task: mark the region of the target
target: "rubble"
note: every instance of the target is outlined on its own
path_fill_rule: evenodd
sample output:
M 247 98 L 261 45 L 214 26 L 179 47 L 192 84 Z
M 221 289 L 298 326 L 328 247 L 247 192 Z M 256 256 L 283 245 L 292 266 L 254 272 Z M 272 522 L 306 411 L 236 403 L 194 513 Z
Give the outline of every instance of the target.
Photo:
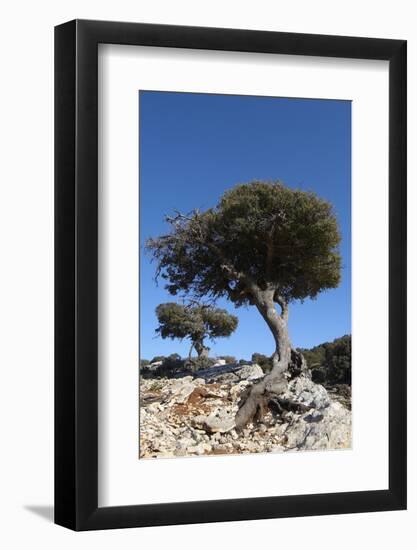
M 324 387 L 311 381 L 309 377 L 302 374 L 290 381 L 285 397 L 301 403 L 309 408 L 302 413 L 289 412 L 279 415 L 268 412 L 261 423 L 254 425 L 250 424 L 239 434 L 234 428 L 234 420 L 241 393 L 260 378 L 259 365 L 240 365 L 228 372 L 225 365 L 218 365 L 216 374 L 213 368 L 198 372 L 198 377 L 186 376 L 179 378 L 140 379 L 140 458 L 216 455 L 225 454 L 260 453 L 350 448 L 351 442 L 351 414 L 349 407 L 332 398 Z M 233 381 L 224 376 L 229 374 L 235 375 Z

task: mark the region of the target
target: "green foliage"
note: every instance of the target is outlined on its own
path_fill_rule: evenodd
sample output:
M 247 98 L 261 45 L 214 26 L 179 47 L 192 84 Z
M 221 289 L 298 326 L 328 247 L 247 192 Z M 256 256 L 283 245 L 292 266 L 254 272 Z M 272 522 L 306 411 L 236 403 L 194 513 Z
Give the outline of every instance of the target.
M 325 356 L 325 346 L 329 344 L 321 344 L 321 345 L 314 347 L 310 349 L 301 349 L 299 350 L 303 355 L 307 362 L 309 368 L 312 369 L 321 367 L 324 362 Z
M 184 366 L 184 361 L 182 360 L 180 355 L 176 353 L 174 353 L 165 358 L 160 368 L 168 373 L 173 371 L 182 370 Z
M 208 306 L 197 305 L 191 306 L 182 305 L 177 303 L 165 303 L 159 305 L 156 309 L 156 314 L 158 319 L 159 325 L 156 331 L 163 338 L 176 338 L 181 339 L 188 338 L 194 343 L 201 342 L 207 337 L 213 339 L 220 337 L 227 337 L 236 329 L 238 322 L 237 317 L 230 314 L 225 310 Z
M 314 382 L 328 385 L 341 384 L 351 384 L 351 335 L 346 335 L 331 342 L 322 344 L 309 350 L 302 349 L 300 350 L 304 356 L 310 369 L 312 370 L 312 378 Z
M 140 373 L 143 378 L 154 378 L 167 377 L 171 376 L 177 372 L 184 370 L 185 366 L 184 367 L 185 362 L 182 360 L 180 354 L 174 353 L 167 357 L 161 356 L 157 356 L 150 362 L 145 360 L 143 363 L 141 360 L 141 366 Z M 151 363 L 162 363 L 161 365 L 152 367 Z
M 193 373 L 201 369 L 209 368 L 215 364 L 215 360 L 208 357 L 194 357 L 191 359 L 182 359 L 179 354 L 174 353 L 166 357 L 163 358 L 162 364 L 154 368 L 149 368 L 151 364 L 141 366 L 140 373 L 143 378 L 168 378 L 177 376 L 180 373 L 188 374 Z
M 217 362 L 212 358 L 203 356 L 199 357 L 194 357 L 190 359 L 185 360 L 184 365 L 185 369 L 194 372 L 211 367 Z
M 150 361 L 145 359 L 141 359 L 140 362 L 140 367 L 142 368 L 148 366 L 150 363 Z
M 169 292 L 174 295 L 179 293 L 192 294 L 198 297 L 209 296 L 214 298 L 227 297 L 237 305 L 253 303 L 253 283 L 261 289 L 272 288 L 279 297 L 287 302 L 308 297 L 314 298 L 321 290 L 337 287 L 340 280 L 340 256 L 338 250 L 340 239 L 338 225 L 330 204 L 313 193 L 289 188 L 279 182 L 253 182 L 235 186 L 224 194 L 217 206 L 202 212 L 196 210 L 187 216 L 180 214 L 166 218 L 172 229 L 168 234 L 147 241 L 147 250 L 152 253 L 157 263 L 157 275 L 162 277 Z

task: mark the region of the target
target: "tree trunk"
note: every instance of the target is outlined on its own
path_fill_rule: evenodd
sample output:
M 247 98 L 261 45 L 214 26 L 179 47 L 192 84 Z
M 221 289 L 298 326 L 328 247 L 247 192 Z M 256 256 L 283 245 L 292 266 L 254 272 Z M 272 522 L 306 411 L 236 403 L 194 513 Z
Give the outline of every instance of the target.
M 199 340 L 194 343 L 194 347 L 196 350 L 199 358 L 206 357 L 208 357 L 209 352 L 210 348 L 205 346 L 204 347 L 203 339 L 202 339 L 200 340 Z
M 188 359 L 191 360 L 192 356 L 192 351 L 194 348 L 194 342 L 192 342 L 189 352 Z
M 280 300 L 281 314 L 278 313 L 274 300 L 274 291 L 268 290 L 266 291 L 259 291 L 256 296 L 255 303 L 258 310 L 266 322 L 272 333 L 275 343 L 275 350 L 272 357 L 273 363 L 273 368 L 271 372 L 268 376 L 275 375 L 285 372 L 288 368 L 291 357 L 291 343 L 289 337 L 287 325 L 288 323 L 288 305 L 282 300 Z
M 273 365 L 271 372 L 262 379 L 259 383 L 255 384 L 241 401 L 235 420 L 237 430 L 241 429 L 253 420 L 261 420 L 271 399 L 280 395 L 288 388 L 288 370 L 291 360 L 291 345 L 288 332 L 288 304 L 280 298 L 281 315 L 277 311 L 274 300 L 274 290 L 257 291 L 253 295 L 255 305 L 271 330 L 275 343 L 275 350 L 272 357 Z

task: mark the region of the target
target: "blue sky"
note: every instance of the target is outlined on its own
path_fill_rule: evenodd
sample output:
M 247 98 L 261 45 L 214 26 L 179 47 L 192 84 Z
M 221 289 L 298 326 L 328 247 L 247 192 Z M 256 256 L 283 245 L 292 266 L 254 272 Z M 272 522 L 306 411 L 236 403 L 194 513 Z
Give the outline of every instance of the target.
M 140 111 L 140 275 L 141 357 L 149 359 L 156 355 L 167 355 L 175 352 L 184 356 L 188 353 L 189 343 L 155 338 L 156 319 L 155 308 L 159 303 L 176 300 L 163 287 L 163 280 L 156 286 L 153 278 L 155 266 L 142 247 L 147 238 L 157 236 L 167 231 L 164 215 L 176 209 L 186 213 L 195 208 L 205 209 L 215 205 L 225 190 L 237 184 L 257 179 L 280 180 L 290 187 L 313 191 L 332 203 L 341 228 L 342 280 L 339 288 L 324 292 L 317 299 L 291 305 L 289 327 L 291 339 L 294 347 L 311 347 L 351 332 L 351 102 L 345 101 L 180 93 L 143 91 L 139 93 Z M 264 321 L 254 307 L 236 309 L 232 303 L 222 299 L 218 305 L 239 316 L 239 327 L 231 337 L 208 344 L 212 355 L 228 354 L 249 359 L 254 351 L 271 355 L 274 347 L 272 336 Z

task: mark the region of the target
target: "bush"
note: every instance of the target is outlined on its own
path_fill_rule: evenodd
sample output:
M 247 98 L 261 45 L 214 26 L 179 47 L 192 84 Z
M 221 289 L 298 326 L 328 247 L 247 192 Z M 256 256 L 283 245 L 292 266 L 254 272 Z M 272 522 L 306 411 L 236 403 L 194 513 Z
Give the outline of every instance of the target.
M 147 367 L 149 368 L 141 369 L 141 375 L 145 378 L 152 378 L 171 377 L 177 372 L 184 370 L 184 362 L 179 354 L 174 353 L 166 357 L 160 356 L 156 356 Z M 160 362 L 162 360 L 162 364 L 156 367 L 151 367 L 152 363 Z
M 172 371 L 177 370 L 181 370 L 184 366 L 184 362 L 179 354 L 174 353 L 165 358 L 160 368 L 165 370 L 169 372 Z
M 146 359 L 141 359 L 140 362 L 140 367 L 142 368 L 148 366 L 150 363 L 150 361 Z
M 199 370 L 205 369 L 213 366 L 217 362 L 213 359 L 208 357 L 201 356 L 203 357 L 197 357 L 189 359 L 184 362 L 184 366 L 186 370 L 190 370 L 191 372 L 195 372 Z
M 303 354 L 307 362 L 308 366 L 312 371 L 312 378 L 314 382 L 321 383 L 327 385 L 344 384 L 351 385 L 351 335 L 346 335 L 331 342 L 327 342 L 309 350 L 300 350 Z
M 154 363 L 158 362 L 163 361 L 165 360 L 165 356 L 155 356 L 150 362 L 151 364 Z
M 311 370 L 312 378 L 313 383 L 324 384 L 326 381 L 326 371 L 323 367 L 318 367 Z

